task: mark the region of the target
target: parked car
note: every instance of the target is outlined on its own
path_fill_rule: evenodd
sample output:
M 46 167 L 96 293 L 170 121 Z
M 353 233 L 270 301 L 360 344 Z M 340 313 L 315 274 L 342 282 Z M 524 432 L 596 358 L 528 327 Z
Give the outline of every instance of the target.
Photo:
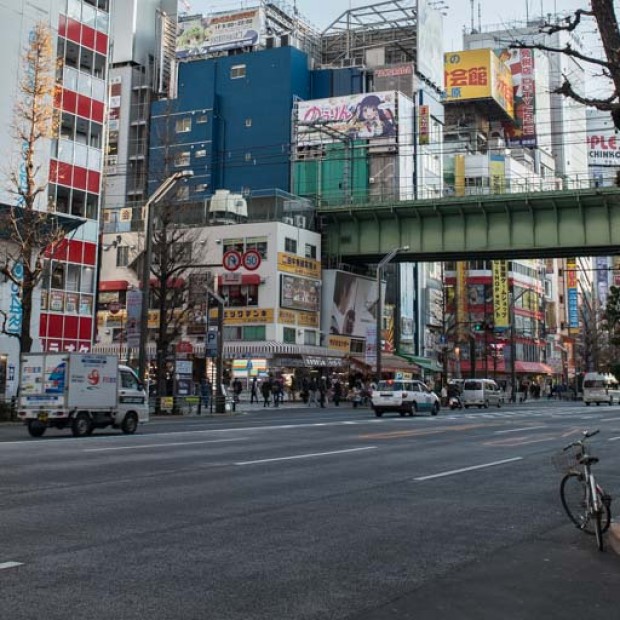
M 423 382 L 415 380 L 408 381 L 389 380 L 379 382 L 377 389 L 372 392 L 371 397 L 372 407 L 377 417 L 381 417 L 383 413 L 392 411 L 397 412 L 402 416 L 407 415 L 412 416 L 416 413 L 427 412 L 436 416 L 440 409 L 440 398 L 426 386 Z
M 491 405 L 501 406 L 505 400 L 505 394 L 494 380 L 488 379 L 469 379 L 464 381 L 463 386 L 462 398 L 464 406 L 467 410 L 470 406 L 475 406 L 488 408 Z

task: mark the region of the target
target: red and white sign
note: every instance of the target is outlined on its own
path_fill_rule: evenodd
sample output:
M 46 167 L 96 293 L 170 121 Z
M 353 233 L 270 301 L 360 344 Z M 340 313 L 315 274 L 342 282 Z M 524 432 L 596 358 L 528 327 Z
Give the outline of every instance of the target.
M 189 354 L 193 353 L 193 346 L 191 342 L 185 341 L 180 341 L 176 346 L 176 352 L 178 353 L 185 354 Z
M 224 286 L 231 285 L 241 285 L 243 282 L 243 275 L 240 273 L 225 273 L 220 276 L 219 280 L 219 284 Z
M 261 257 L 260 253 L 256 250 L 248 250 L 243 256 L 242 261 L 243 267 L 249 271 L 253 271 L 257 270 L 260 266 L 261 262 Z
M 238 251 L 234 250 L 230 250 L 225 252 L 223 256 L 223 267 L 228 271 L 235 271 L 241 267 L 242 261 L 242 256 Z

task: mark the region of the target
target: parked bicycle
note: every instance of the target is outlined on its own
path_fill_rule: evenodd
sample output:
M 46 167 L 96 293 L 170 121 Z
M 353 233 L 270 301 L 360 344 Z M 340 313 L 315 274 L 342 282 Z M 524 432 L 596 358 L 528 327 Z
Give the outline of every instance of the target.
M 609 527 L 611 519 L 611 498 L 596 481 L 590 467 L 600 460 L 588 452 L 586 445 L 586 440 L 599 433 L 599 430 L 583 432 L 583 438 L 570 444 L 554 457 L 554 462 L 560 471 L 565 474 L 560 484 L 560 494 L 563 507 L 571 521 L 581 530 L 591 535 L 595 535 L 598 549 L 602 551 L 604 547 L 603 535 Z

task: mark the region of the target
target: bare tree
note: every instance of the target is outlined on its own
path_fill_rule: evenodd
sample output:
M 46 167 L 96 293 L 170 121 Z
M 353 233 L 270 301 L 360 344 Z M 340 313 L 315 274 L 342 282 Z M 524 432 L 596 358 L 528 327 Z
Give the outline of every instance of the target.
M 0 271 L 10 282 L 15 295 L 9 312 L 2 311 L 1 332 L 18 339 L 21 352 L 30 352 L 33 342 L 31 327 L 33 294 L 43 275 L 46 261 L 51 259 L 67 233 L 57 217 L 49 209 L 47 203 L 40 207 L 47 188 L 46 171 L 36 162 L 43 148 L 49 148 L 49 141 L 57 132 L 57 116 L 54 110 L 54 98 L 57 64 L 50 29 L 40 22 L 33 30 L 23 54 L 18 93 L 15 104 L 13 130 L 17 153 L 15 164 L 6 174 L 8 191 L 14 198 L 14 203 L 3 217 L 0 223 L 7 231 L 9 239 L 7 250 L 0 264 Z
M 156 383 L 160 397 L 165 393 L 166 379 L 166 362 L 171 349 L 179 340 L 182 335 L 191 310 L 188 304 L 189 278 L 193 270 L 195 262 L 192 256 L 196 239 L 193 230 L 177 225 L 178 206 L 165 205 L 158 208 L 155 213 L 155 223 L 152 244 L 151 274 L 154 281 L 151 290 L 154 308 L 158 310 L 158 327 L 156 337 L 157 367 Z
M 620 129 L 620 32 L 613 0 L 590 0 L 590 9 L 579 9 L 557 24 L 545 23 L 540 27 L 539 32 L 550 35 L 560 32 L 573 32 L 586 23 L 594 21 L 600 37 L 605 57 L 598 58 L 584 53 L 572 46 L 569 41 L 564 47 L 553 47 L 540 42 L 530 43 L 519 40 L 512 44 L 513 48 L 537 49 L 550 52 L 563 54 L 600 71 L 602 76 L 608 80 L 611 93 L 608 97 L 601 98 L 587 97 L 575 89 L 568 76 L 564 75 L 562 83 L 554 92 L 596 109 L 610 112 L 616 128 Z

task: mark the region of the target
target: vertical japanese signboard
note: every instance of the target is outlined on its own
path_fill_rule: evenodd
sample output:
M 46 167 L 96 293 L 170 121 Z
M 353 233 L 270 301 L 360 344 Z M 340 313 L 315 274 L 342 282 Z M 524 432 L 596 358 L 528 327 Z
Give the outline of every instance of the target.
M 507 262 L 504 260 L 494 260 L 492 263 L 493 287 L 493 301 L 494 325 L 496 330 L 504 330 L 508 328 L 510 324 L 510 313 L 508 293 L 508 281 Z
M 574 334 L 578 333 L 579 329 L 578 298 L 577 267 L 576 258 L 570 258 L 566 260 L 566 274 L 567 296 L 568 302 L 567 309 L 569 332 L 570 334 Z
M 126 331 L 127 337 L 127 346 L 131 348 L 136 348 L 140 346 L 141 313 L 142 303 L 142 291 L 128 291 L 126 297 L 127 323 Z

